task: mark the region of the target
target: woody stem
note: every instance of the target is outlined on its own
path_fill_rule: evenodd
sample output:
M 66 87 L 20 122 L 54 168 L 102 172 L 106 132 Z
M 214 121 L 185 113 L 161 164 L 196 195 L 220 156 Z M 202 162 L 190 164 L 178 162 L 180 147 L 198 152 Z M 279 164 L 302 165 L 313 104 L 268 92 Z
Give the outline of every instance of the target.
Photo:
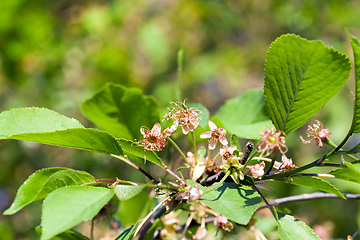
M 154 178 L 147 172 L 138 166 L 128 159 L 124 157 L 112 154 L 111 155 L 111 156 L 116 158 L 128 164 L 129 165 L 142 173 L 151 180 L 153 180 L 155 184 L 157 184 L 160 182 L 158 181 Z

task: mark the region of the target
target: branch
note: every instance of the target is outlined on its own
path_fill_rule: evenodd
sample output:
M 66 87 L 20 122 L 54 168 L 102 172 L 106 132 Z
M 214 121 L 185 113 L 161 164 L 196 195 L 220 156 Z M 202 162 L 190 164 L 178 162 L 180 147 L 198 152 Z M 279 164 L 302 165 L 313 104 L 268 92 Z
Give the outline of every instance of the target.
M 271 206 L 277 206 L 281 204 L 290 202 L 299 201 L 310 200 L 324 198 L 340 198 L 334 194 L 330 193 L 316 192 L 314 193 L 306 194 L 302 194 L 294 196 L 286 197 L 273 200 L 268 203 Z M 356 199 L 360 200 L 360 194 L 344 194 L 342 195 L 348 199 Z M 257 210 L 259 210 L 268 207 L 266 204 L 263 204 L 259 206 Z

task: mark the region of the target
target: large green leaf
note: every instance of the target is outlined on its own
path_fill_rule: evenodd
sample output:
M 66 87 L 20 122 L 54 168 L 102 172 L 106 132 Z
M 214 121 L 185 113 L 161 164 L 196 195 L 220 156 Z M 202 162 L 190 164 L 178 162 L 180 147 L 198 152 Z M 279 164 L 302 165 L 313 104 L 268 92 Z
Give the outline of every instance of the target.
M 238 223 L 246 225 L 250 220 L 259 205 L 261 204 L 262 200 L 258 193 L 250 187 L 246 186 L 240 186 L 236 184 L 232 183 L 223 183 L 217 189 L 205 194 L 199 199 L 200 201 L 229 219 Z M 197 184 L 202 191 L 206 191 L 206 188 L 199 185 L 193 181 L 187 181 L 192 185 Z
M 49 239 L 64 231 L 65 231 L 75 226 L 84 221 L 92 220 L 101 209 L 112 197 L 114 193 L 113 189 L 111 189 L 100 187 L 70 186 L 57 189 L 49 194 L 44 201 L 43 206 L 41 225 L 42 227 L 42 233 L 41 240 Z
M 0 114 L 0 139 L 13 139 L 31 141 L 46 144 L 66 147 L 92 151 L 108 154 L 122 155 L 122 151 L 121 147 L 117 141 L 113 136 L 106 132 L 95 129 L 89 129 L 85 128 L 76 120 L 64 116 L 49 109 L 32 107 L 34 108 L 22 108 L 5 111 Z
M 10 136 L 19 134 L 28 133 L 35 133 L 52 132 L 58 130 L 65 130 L 71 128 L 84 128 L 83 125 L 76 120 L 75 119 L 66 117 L 52 110 L 44 108 L 30 107 L 32 108 L 21 108 L 13 109 L 5 111 L 0 114 L 0 138 L 6 138 Z
M 227 100 L 225 104 L 218 111 L 215 116 L 219 118 L 226 129 L 230 132 L 235 134 L 239 137 L 244 138 L 254 138 L 259 137 L 259 130 L 265 127 L 271 128 L 273 126 L 266 111 L 265 107 L 264 96 L 262 90 L 250 90 L 239 96 L 235 98 Z
M 53 240 L 90 240 L 90 239 L 77 232 L 73 230 L 69 230 L 65 231 L 50 239 Z M 41 227 L 37 227 L 36 230 L 41 236 L 42 233 L 42 229 Z
M 159 112 L 158 107 L 153 97 L 148 97 L 143 95 L 140 89 L 130 88 L 128 89 L 118 84 L 108 83 L 101 88 L 93 97 L 85 101 L 82 105 L 82 111 L 88 118 L 102 129 L 107 131 L 119 138 L 123 138 L 132 140 L 135 139 L 142 139 L 142 136 L 140 132 L 140 127 L 145 126 L 151 129 L 154 123 L 159 121 Z
M 350 34 L 348 32 L 348 34 L 353 51 L 354 58 L 354 62 L 355 82 L 355 96 L 354 113 L 352 127 L 352 132 L 355 133 L 360 133 L 360 41 L 356 38 Z
M 326 192 L 332 193 L 336 195 L 341 198 L 346 199 L 343 195 L 338 189 L 328 182 L 322 179 L 317 177 L 307 176 L 297 176 L 293 177 L 288 177 L 286 182 L 292 184 L 300 186 L 303 186 L 312 188 Z
M 3 214 L 8 215 L 13 214 L 20 210 L 27 205 L 33 202 L 44 198 L 50 193 L 58 188 L 66 186 L 77 185 L 81 185 L 87 183 L 94 182 L 95 178 L 89 174 L 82 171 L 78 171 L 66 168 L 48 168 L 46 169 L 38 170 L 29 177 L 21 186 L 18 191 L 14 201 L 10 207 Z
M 122 139 L 118 139 L 118 141 L 120 144 L 122 148 L 125 155 L 127 155 L 139 157 L 143 159 L 145 159 L 162 167 L 163 165 L 162 161 L 161 160 L 154 151 L 146 151 L 142 148 L 141 147 L 137 147 L 135 143 L 129 140 Z
M 311 228 L 301 221 L 289 215 L 287 215 L 283 213 L 278 212 L 278 227 L 281 240 L 295 240 L 293 239 L 300 240 L 320 240 L 320 238 L 315 234 Z
M 268 50 L 265 69 L 265 79 L 264 90 L 266 106 L 271 119 L 276 128 L 283 131 L 288 134 L 295 130 L 304 124 L 316 113 L 323 107 L 325 103 L 339 91 L 345 83 L 349 76 L 351 67 L 348 58 L 344 55 L 333 49 L 325 46 L 323 42 L 319 41 L 310 41 L 292 34 L 288 34 L 280 37 L 273 42 Z
M 360 161 L 357 161 L 352 163 L 344 162 L 344 167 L 333 170 L 329 173 L 337 178 L 341 179 L 358 183 L 360 183 Z

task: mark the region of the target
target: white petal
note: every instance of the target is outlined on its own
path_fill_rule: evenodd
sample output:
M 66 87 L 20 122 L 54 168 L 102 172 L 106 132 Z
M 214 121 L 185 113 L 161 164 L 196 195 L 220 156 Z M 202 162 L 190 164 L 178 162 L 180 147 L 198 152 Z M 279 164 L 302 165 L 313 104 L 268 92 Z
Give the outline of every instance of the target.
M 212 138 L 211 138 L 209 142 L 209 148 L 210 150 L 214 150 L 216 146 L 217 142 L 217 140 Z
M 228 144 L 228 142 L 226 138 L 224 137 L 220 137 L 219 140 L 221 143 L 221 144 L 226 145 Z
M 160 136 L 161 132 L 161 125 L 158 121 L 157 123 L 155 123 L 151 130 L 151 134 L 154 136 Z
M 210 121 L 209 119 L 208 124 L 209 126 L 212 131 L 218 128 L 217 127 L 211 120 Z
M 211 132 L 203 132 L 205 133 L 201 133 L 200 138 L 210 138 L 211 136 Z

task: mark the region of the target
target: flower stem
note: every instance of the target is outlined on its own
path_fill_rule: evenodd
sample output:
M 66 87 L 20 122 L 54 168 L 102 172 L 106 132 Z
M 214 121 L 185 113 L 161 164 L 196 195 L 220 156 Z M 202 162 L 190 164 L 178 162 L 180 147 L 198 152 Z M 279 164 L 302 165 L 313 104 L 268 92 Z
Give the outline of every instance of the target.
M 174 146 L 183 158 L 188 165 L 189 165 L 189 163 L 187 159 L 187 158 L 183 152 L 178 146 L 175 142 L 174 140 L 169 137 L 168 139 L 170 143 Z
M 193 148 L 195 160 L 196 165 L 198 161 L 197 159 L 196 144 L 194 132 L 191 132 L 193 143 Z
M 151 180 L 153 180 L 155 184 L 161 183 L 158 181 L 154 178 L 148 173 L 146 171 L 139 167 L 131 161 L 128 159 L 124 157 L 112 154 L 111 155 L 111 156 L 116 158 L 128 164 L 129 165 L 142 173 Z

